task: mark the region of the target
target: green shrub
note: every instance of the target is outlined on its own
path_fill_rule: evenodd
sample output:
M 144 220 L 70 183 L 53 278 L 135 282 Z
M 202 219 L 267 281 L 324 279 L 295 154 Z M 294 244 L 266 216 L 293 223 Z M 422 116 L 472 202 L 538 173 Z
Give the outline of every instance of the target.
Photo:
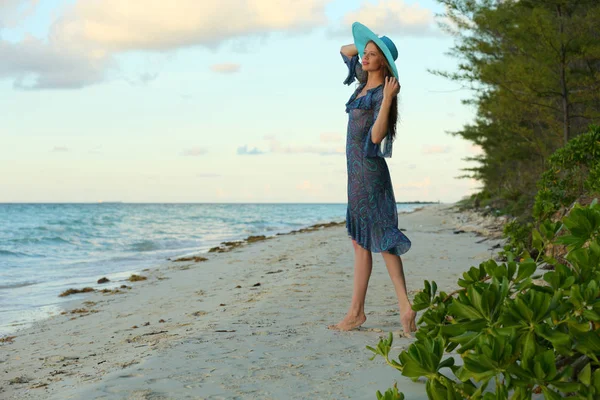
M 396 384 L 394 384 L 394 387 L 389 389 L 382 395 L 380 391 L 377 392 L 377 400 L 404 400 L 405 398 L 404 394 L 403 394 L 399 392 Z
M 383 357 L 389 365 L 411 379 L 425 378 L 428 399 L 516 399 L 531 399 L 534 393 L 542 393 L 546 399 L 557 399 L 567 396 L 573 399 L 600 399 L 600 206 L 595 199 L 588 207 L 576 206 L 561 222 L 553 223 L 548 221 L 532 232 L 532 245 L 539 251 L 536 259 L 529 257 L 517 260 L 509 254 L 509 260 L 501 264 L 488 260 L 464 273 L 458 284 L 461 289 L 449 294 L 437 291 L 437 283 L 425 281 L 425 289 L 415 297 L 413 309 L 422 312 L 415 341 L 393 361 L 389 353 L 394 338 L 381 339 L 376 348 L 366 346 L 370 351 Z M 565 264 L 560 264 L 544 255 L 544 248 L 551 244 L 562 244 L 568 247 Z M 542 262 L 555 262 L 555 269 L 544 274 L 542 280 L 534 275 Z M 457 366 L 450 352 L 462 357 L 463 365 Z M 495 383 L 494 392 L 487 390 L 491 381 Z M 557 237 L 563 229 L 565 234 Z
M 588 192 L 593 193 L 600 193 L 600 161 L 590 168 L 590 169 L 588 178 L 585 183 L 585 188 Z
M 504 250 L 500 252 L 500 257 L 506 258 L 511 253 L 519 257 L 524 251 L 528 251 L 531 247 L 531 239 L 532 223 L 522 223 L 517 220 L 513 220 L 504 225 L 503 230 L 503 235 L 506 240 L 505 244 L 503 248 Z
M 535 198 L 533 209 L 533 216 L 539 221 L 546 219 L 557 211 L 563 206 L 569 206 L 582 195 L 588 193 L 600 193 L 600 126 L 591 126 L 589 132 L 577 136 L 571 140 L 562 148 L 556 151 L 548 160 L 548 168 L 543 174 L 537 185 L 539 190 Z
M 489 205 L 491 201 L 491 194 L 487 190 L 483 190 L 480 192 L 471 194 L 471 195 L 460 200 L 456 204 L 460 211 L 471 209 L 476 209 L 483 208 Z

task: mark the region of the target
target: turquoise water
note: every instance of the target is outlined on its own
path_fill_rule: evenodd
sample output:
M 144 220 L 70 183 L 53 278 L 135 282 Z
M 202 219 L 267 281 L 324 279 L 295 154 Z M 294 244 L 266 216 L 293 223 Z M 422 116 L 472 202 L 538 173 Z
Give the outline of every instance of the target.
M 152 266 L 170 257 L 202 253 L 224 241 L 242 239 L 252 235 L 275 235 L 319 223 L 345 220 L 346 204 L 171 204 L 90 203 L 86 204 L 0 204 L 0 336 L 27 326 L 32 321 L 61 311 L 60 305 L 71 298 L 61 298 L 57 295 L 68 288 L 97 287 L 96 281 L 102 277 L 119 278 Z M 402 204 L 398 206 L 399 212 L 411 212 L 420 204 Z

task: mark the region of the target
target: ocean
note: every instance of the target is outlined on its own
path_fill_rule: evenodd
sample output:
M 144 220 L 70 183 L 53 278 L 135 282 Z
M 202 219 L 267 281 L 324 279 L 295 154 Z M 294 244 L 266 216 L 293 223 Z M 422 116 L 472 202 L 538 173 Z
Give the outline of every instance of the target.
M 48 203 L 0 203 L 0 337 L 27 327 L 34 321 L 62 311 L 61 305 L 72 298 L 57 296 L 68 288 L 99 287 L 96 280 L 105 276 L 112 280 L 121 279 L 173 257 L 202 254 L 224 241 L 240 240 L 252 235 L 274 236 L 278 233 L 285 233 L 319 223 L 345 221 L 346 204 L 211 204 L 205 203 L 183 204 L 179 203 L 157 204 L 135 203 Z M 398 212 L 410 212 L 423 204 L 398 204 Z

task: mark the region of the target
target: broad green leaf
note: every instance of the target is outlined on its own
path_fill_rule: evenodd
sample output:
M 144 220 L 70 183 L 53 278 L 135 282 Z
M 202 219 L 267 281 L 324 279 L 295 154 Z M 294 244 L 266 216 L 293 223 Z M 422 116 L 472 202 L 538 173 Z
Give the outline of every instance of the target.
M 591 384 L 591 364 L 587 363 L 585 367 L 579 372 L 578 377 L 579 382 L 580 382 L 588 386 Z
M 476 332 L 480 331 L 487 326 L 487 321 L 483 319 L 478 319 L 478 320 L 456 323 L 445 325 L 441 327 L 442 334 L 450 336 L 457 336 L 470 331 Z
M 447 391 L 446 387 L 442 386 L 437 380 L 428 380 L 426 386 L 426 391 L 428 395 L 429 399 L 436 400 L 448 400 L 446 395 Z
M 452 357 L 450 357 L 446 359 L 439 364 L 438 369 L 439 369 L 447 367 L 449 368 L 453 366 L 455 362 L 455 359 Z
M 593 385 L 597 393 L 600 394 L 600 369 L 596 369 L 593 373 Z
M 525 366 L 529 365 L 530 360 L 532 360 L 535 354 L 536 350 L 536 346 L 535 337 L 534 333 L 530 331 L 525 335 L 523 343 L 522 358 L 523 362 Z
M 587 309 L 583 310 L 583 317 L 589 320 L 594 321 L 600 321 L 600 314 L 597 312 L 593 310 L 590 310 Z
M 523 320 L 523 321 L 528 323 L 532 321 L 534 316 L 534 312 L 531 310 L 529 305 L 524 302 L 522 298 L 516 298 L 513 304 L 516 308 L 516 309 Z
M 542 386 L 542 391 L 544 395 L 545 399 L 550 400 L 560 400 L 561 398 L 561 396 L 556 392 L 550 389 L 545 386 Z
M 550 329 L 547 325 L 536 325 L 534 329 L 536 334 L 551 342 L 555 346 L 565 346 L 571 344 L 571 337 L 567 334 L 559 331 L 555 329 Z
M 475 308 L 479 314 L 485 318 L 489 318 L 489 315 L 486 315 L 482 302 L 482 297 L 481 295 L 475 286 L 476 285 L 472 285 L 467 288 L 467 292 L 469 296 L 471 304 L 472 304 L 473 308 Z
M 459 317 L 460 317 L 472 320 L 476 320 L 484 318 L 484 316 L 474 308 L 468 305 L 462 303 L 458 301 L 454 301 L 449 308 L 449 312 Z
M 551 385 L 555 387 L 564 393 L 577 392 L 581 389 L 581 385 L 579 383 L 571 382 L 551 382 Z
M 534 365 L 534 372 L 536 377 L 539 381 L 543 381 L 545 377 L 545 374 L 543 369 L 540 363 L 539 362 L 535 362 Z
M 402 371 L 402 375 L 412 378 L 425 377 L 431 373 L 429 371 L 414 361 L 410 361 L 405 363 Z
M 537 265 L 533 262 L 524 262 L 519 264 L 519 266 L 516 279 L 515 279 L 517 282 L 529 277 L 534 273 L 537 267 Z
M 577 338 L 577 342 L 575 345 L 576 349 L 591 357 L 600 354 L 600 336 L 599 332 L 595 331 L 589 331 L 591 332 L 579 333 L 572 334 Z
M 449 339 L 452 343 L 453 342 L 457 343 L 461 345 L 459 352 L 463 353 L 463 352 L 473 348 L 477 343 L 482 334 L 481 332 L 467 332 L 463 334 Z
M 469 354 L 464 357 L 464 365 L 465 369 L 469 370 L 473 379 L 477 381 L 487 380 L 496 375 L 497 366 L 492 360 L 487 357 L 483 355 Z

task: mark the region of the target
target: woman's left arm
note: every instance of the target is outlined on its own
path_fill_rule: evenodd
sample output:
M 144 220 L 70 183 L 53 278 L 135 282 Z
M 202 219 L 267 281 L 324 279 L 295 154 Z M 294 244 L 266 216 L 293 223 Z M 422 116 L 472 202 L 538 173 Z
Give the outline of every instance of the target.
M 395 77 L 386 77 L 385 79 L 383 93 L 383 99 L 378 112 L 377 118 L 371 130 L 371 141 L 376 144 L 381 143 L 387 134 L 388 130 L 388 124 L 390 108 L 393 98 L 399 93 L 400 85 Z

